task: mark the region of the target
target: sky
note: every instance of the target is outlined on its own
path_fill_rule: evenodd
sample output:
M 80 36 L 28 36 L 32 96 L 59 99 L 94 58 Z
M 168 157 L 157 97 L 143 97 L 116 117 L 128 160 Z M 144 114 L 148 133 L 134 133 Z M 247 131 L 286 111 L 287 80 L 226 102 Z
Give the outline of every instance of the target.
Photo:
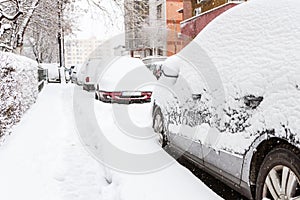
M 96 7 L 91 4 L 89 4 L 87 0 L 76 1 L 76 6 L 80 7 L 80 9 L 76 9 L 77 21 L 79 31 L 75 31 L 74 35 L 70 37 L 81 39 L 88 39 L 94 37 L 100 40 L 110 39 L 109 38 L 115 35 L 123 32 L 123 13 L 119 10 L 107 0 L 103 1 L 103 6 L 107 9 L 107 13 L 102 12 L 99 8 Z

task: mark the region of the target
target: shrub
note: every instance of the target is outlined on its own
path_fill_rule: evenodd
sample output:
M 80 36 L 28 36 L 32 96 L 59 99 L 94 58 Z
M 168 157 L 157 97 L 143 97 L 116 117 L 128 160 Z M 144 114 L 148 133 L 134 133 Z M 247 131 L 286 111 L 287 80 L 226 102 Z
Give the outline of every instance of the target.
M 25 112 L 36 100 L 38 93 L 37 63 L 34 61 L 28 58 L 10 53 L 0 52 L 0 137 L 2 142 L 4 137 L 4 136 L 10 133 L 10 130 L 13 125 L 20 121 L 21 117 Z

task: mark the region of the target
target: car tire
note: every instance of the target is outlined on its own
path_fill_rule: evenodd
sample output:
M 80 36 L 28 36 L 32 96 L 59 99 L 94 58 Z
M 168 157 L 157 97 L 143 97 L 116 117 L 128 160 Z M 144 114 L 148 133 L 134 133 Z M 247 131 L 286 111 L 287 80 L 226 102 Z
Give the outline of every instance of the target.
M 167 146 L 168 142 L 168 139 L 164 124 L 164 120 L 163 115 L 160 109 L 158 108 L 156 108 L 153 115 L 153 126 L 154 132 L 158 133 L 160 138 L 159 137 L 159 142 L 162 147 L 163 147 Z
M 277 147 L 268 153 L 263 162 L 260 168 L 256 184 L 256 191 L 255 198 L 256 200 L 267 199 L 300 199 L 300 166 L 299 149 L 295 148 L 292 148 L 288 145 L 282 145 L 284 146 Z

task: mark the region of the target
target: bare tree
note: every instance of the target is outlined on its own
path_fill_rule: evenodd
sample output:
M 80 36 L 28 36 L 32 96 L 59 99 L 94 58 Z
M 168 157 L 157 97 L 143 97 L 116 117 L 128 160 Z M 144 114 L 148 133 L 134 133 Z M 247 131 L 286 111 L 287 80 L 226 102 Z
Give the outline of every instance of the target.
M 25 54 L 31 58 L 32 53 L 34 57 L 39 63 L 46 62 L 57 62 L 58 52 L 58 46 L 57 48 L 58 40 L 58 33 L 63 34 L 71 34 L 74 24 L 73 19 L 69 15 L 61 16 L 61 19 L 58 18 L 58 12 L 68 12 L 71 8 L 69 1 L 64 1 L 61 8 L 63 10 L 58 10 L 57 1 L 51 1 L 41 0 L 39 6 L 34 13 L 28 26 L 28 30 L 25 36 L 26 41 L 30 48 L 30 52 L 26 51 Z
M 31 18 L 33 14 L 37 7 L 40 0 L 0 0 L 0 29 L 2 33 L 0 36 L 0 41 L 1 47 L 5 50 L 15 50 L 16 52 L 20 52 L 23 44 L 23 40 L 24 34 Z
M 12 28 L 13 30 L 13 22 L 16 22 L 19 17 L 19 16 L 23 14 L 23 12 L 20 6 L 20 2 L 16 0 L 15 1 L 7 0 L 1 0 L 0 3 L 0 47 L 5 49 L 12 50 L 13 48 L 11 45 L 11 41 L 13 33 Z
M 24 37 L 27 31 L 31 32 L 31 35 L 34 36 L 43 37 L 49 35 L 55 35 L 54 32 L 57 31 L 58 21 L 58 10 L 57 3 L 62 2 L 66 5 L 71 2 L 68 0 L 6 0 L 0 0 L 0 48 L 5 51 L 13 51 L 17 53 L 21 53 L 23 46 L 24 41 Z M 69 21 L 67 20 L 62 20 L 62 26 L 68 27 L 65 30 L 69 31 L 71 26 L 69 26 Z M 55 37 L 51 36 L 51 40 Z M 62 8 L 67 10 L 67 7 Z M 65 26 L 65 23 L 68 24 L 68 26 Z M 42 36 L 43 32 L 46 35 Z M 33 32 L 40 32 L 34 34 Z M 34 42 L 37 44 L 37 41 Z

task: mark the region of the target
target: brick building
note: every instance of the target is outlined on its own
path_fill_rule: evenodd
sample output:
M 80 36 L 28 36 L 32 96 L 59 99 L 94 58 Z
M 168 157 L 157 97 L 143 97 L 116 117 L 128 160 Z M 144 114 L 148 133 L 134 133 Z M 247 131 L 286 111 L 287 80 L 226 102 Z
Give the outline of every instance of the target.
M 196 37 L 200 31 L 204 29 L 206 25 L 210 23 L 211 21 L 224 12 L 233 7 L 245 1 L 239 1 L 217 0 L 183 0 L 183 19 L 184 19 L 180 24 L 181 29 L 181 33 L 186 36 L 192 38 Z
M 180 9 L 182 9 L 183 4 L 183 0 L 148 0 L 149 11 L 148 16 L 143 18 L 146 23 L 138 23 L 138 25 L 143 25 L 139 27 L 135 26 L 129 26 L 133 23 L 127 23 L 136 19 L 136 17 L 130 18 L 130 12 L 125 17 L 125 29 L 128 34 L 130 29 L 134 34 L 129 34 L 126 38 L 126 47 L 130 49 L 132 53 L 131 55 L 135 57 L 144 57 L 152 55 L 157 55 L 168 56 L 172 55 L 176 53 L 181 49 L 182 45 L 178 36 L 180 32 L 180 23 L 183 19 L 182 17 L 182 13 L 176 12 Z M 139 34 L 136 34 L 135 32 L 138 27 L 139 29 Z M 131 2 L 135 0 L 128 0 L 126 1 Z M 141 37 L 142 41 L 138 41 Z M 136 44 L 132 45 L 134 41 Z
M 183 5 L 183 0 L 166 0 L 166 21 L 167 29 L 171 31 L 168 32 L 167 49 L 167 56 L 169 56 L 175 54 L 180 51 L 183 45 L 181 41 L 178 37 L 181 30 L 180 27 L 180 23 L 183 19 L 183 16 L 181 12 L 178 12 L 178 10 L 182 9 Z

